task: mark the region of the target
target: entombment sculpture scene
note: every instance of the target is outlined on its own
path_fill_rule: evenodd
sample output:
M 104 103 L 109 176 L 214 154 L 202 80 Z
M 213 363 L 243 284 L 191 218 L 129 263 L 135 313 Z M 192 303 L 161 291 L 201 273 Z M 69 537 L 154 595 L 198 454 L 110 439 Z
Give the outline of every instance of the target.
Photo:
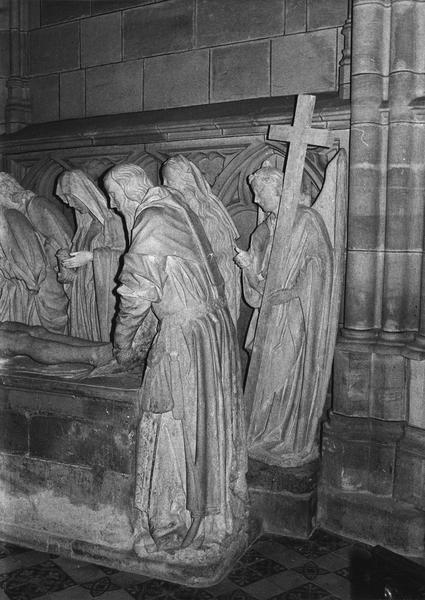
M 106 526 L 91 534 L 78 532 L 79 545 L 93 546 L 91 556 L 110 565 L 119 554 L 122 568 L 191 585 L 210 585 L 222 578 L 261 530 L 261 516 L 250 501 L 247 483 L 248 459 L 282 468 L 300 467 L 318 458 L 319 423 L 323 413 L 335 342 L 344 265 L 346 196 L 346 164 L 344 151 L 329 151 L 327 130 L 308 130 L 315 99 L 302 97 L 292 126 L 269 132 L 289 145 L 284 169 L 262 160 L 247 177 L 253 201 L 258 207 L 258 221 L 246 250 L 241 250 L 237 225 L 196 164 L 183 154 L 172 155 L 159 167 L 160 186 L 137 164 L 119 162 L 96 180 L 81 169 L 65 170 L 58 176 L 51 200 L 24 189 L 9 173 L 0 173 L 0 277 L 0 344 L 1 372 L 8 378 L 31 378 L 45 390 L 89 397 L 95 389 L 106 398 L 129 394 L 134 400 L 134 457 L 120 515 L 104 514 Z M 302 190 L 304 159 L 308 142 L 319 153 L 328 152 L 328 163 L 322 188 L 314 200 Z M 241 341 L 236 333 L 242 301 L 254 311 Z M 247 373 L 242 373 L 240 352 L 247 352 Z

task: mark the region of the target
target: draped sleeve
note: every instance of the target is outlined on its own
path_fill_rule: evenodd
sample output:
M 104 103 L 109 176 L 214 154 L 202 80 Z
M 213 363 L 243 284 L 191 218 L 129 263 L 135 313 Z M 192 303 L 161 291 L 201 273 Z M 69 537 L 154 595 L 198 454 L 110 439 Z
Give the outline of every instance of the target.
M 114 343 L 115 347 L 120 350 L 126 350 L 130 349 L 132 342 L 141 322 L 146 316 L 152 303 L 158 302 L 162 299 L 163 288 L 167 277 L 166 270 L 166 257 L 161 257 L 149 255 L 143 255 L 129 252 L 125 257 L 123 269 L 120 278 L 121 284 L 117 290 L 120 297 L 120 303 L 115 332 Z
M 263 221 L 253 233 L 251 237 L 251 243 L 248 252 L 251 258 L 251 266 L 242 270 L 243 291 L 246 302 L 253 308 L 259 308 L 261 305 L 264 291 L 269 255 L 269 247 L 271 244 L 270 234 L 267 225 Z

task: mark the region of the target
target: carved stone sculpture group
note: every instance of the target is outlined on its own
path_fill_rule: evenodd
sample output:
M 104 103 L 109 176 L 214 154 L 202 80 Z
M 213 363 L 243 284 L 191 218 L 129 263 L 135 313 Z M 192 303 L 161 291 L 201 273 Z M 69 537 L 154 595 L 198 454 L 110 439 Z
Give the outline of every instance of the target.
M 257 315 L 261 308 L 282 188 L 283 172 L 266 164 L 248 179 L 263 218 L 253 233 L 248 251 L 237 249 L 238 233 L 232 219 L 196 165 L 180 154 L 164 162 L 161 172 L 163 185 L 154 185 L 140 165 L 119 164 L 107 172 L 100 187 L 82 171 L 66 171 L 59 177 L 55 193 L 74 213 L 74 224 L 65 216 L 58 201 L 44 199 L 22 188 L 8 173 L 0 173 L 0 355 L 13 368 L 13 356 L 22 356 L 41 364 L 84 363 L 93 367 L 92 376 L 110 376 L 144 366 L 139 395 L 140 420 L 138 425 L 134 501 L 134 551 L 142 558 L 157 553 L 205 552 L 212 548 L 224 548 L 246 533 L 248 504 L 246 478 L 248 449 L 253 457 L 271 464 L 295 466 L 315 456 L 317 430 L 326 391 L 336 319 L 341 269 L 335 253 L 342 251 L 334 234 L 338 204 L 334 186 L 336 166 L 330 165 L 323 192 L 313 207 L 299 204 L 289 247 L 289 275 L 284 287 L 272 293 L 274 334 L 268 353 L 268 374 L 249 421 L 245 415 L 237 331 L 241 294 L 254 311 L 245 344 L 249 353 L 256 335 Z M 244 431 L 248 421 L 248 442 Z

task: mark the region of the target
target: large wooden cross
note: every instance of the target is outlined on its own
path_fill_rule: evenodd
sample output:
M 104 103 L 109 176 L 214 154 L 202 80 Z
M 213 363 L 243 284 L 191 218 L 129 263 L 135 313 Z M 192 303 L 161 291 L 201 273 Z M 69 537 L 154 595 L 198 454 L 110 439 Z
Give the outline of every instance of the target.
M 310 127 L 313 115 L 315 102 L 315 96 L 301 94 L 298 98 L 293 125 L 271 126 L 269 132 L 268 139 L 289 142 L 284 179 L 267 274 L 263 298 L 258 320 L 244 395 L 247 411 L 247 415 L 254 419 L 259 394 L 264 384 L 263 380 L 267 375 L 267 365 L 263 364 L 265 354 L 264 349 L 268 347 L 270 337 L 277 325 L 270 320 L 273 306 L 269 298 L 271 293 L 284 287 L 288 277 L 288 257 L 291 241 L 291 237 L 297 209 L 299 203 L 305 158 L 308 145 L 324 147 L 330 147 L 330 132 L 326 129 L 314 129 Z

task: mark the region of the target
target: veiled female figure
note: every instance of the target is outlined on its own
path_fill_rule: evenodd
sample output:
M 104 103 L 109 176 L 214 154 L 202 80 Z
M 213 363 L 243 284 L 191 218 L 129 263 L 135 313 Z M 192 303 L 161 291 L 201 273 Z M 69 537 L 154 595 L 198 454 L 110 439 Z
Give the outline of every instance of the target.
M 116 299 L 114 292 L 120 258 L 125 249 L 125 235 L 121 218 L 108 208 L 106 198 L 85 173 L 79 170 L 65 172 L 60 176 L 57 186 L 56 193 L 63 201 L 75 210 L 77 227 L 68 256 L 62 250 L 59 256 L 61 267 L 65 267 L 68 281 L 70 335 L 96 341 L 110 341 L 112 324 L 115 311 Z
M 11 320 L 30 325 L 42 325 L 50 331 L 59 334 L 68 333 L 67 313 L 68 299 L 61 284 L 58 280 L 55 268 L 57 267 L 56 252 L 59 247 L 70 244 L 72 229 L 55 203 L 26 190 L 8 173 L 0 171 L 0 321 Z
M 200 219 L 214 254 L 225 285 L 225 293 L 230 313 L 236 328 L 240 309 L 240 271 L 233 261 L 235 241 L 239 236 L 237 229 L 225 207 L 217 197 L 212 193 L 211 188 L 199 169 L 194 163 L 182 155 L 176 155 L 167 160 L 162 167 L 162 176 L 165 185 L 179 191 L 183 196 L 185 201 Z

